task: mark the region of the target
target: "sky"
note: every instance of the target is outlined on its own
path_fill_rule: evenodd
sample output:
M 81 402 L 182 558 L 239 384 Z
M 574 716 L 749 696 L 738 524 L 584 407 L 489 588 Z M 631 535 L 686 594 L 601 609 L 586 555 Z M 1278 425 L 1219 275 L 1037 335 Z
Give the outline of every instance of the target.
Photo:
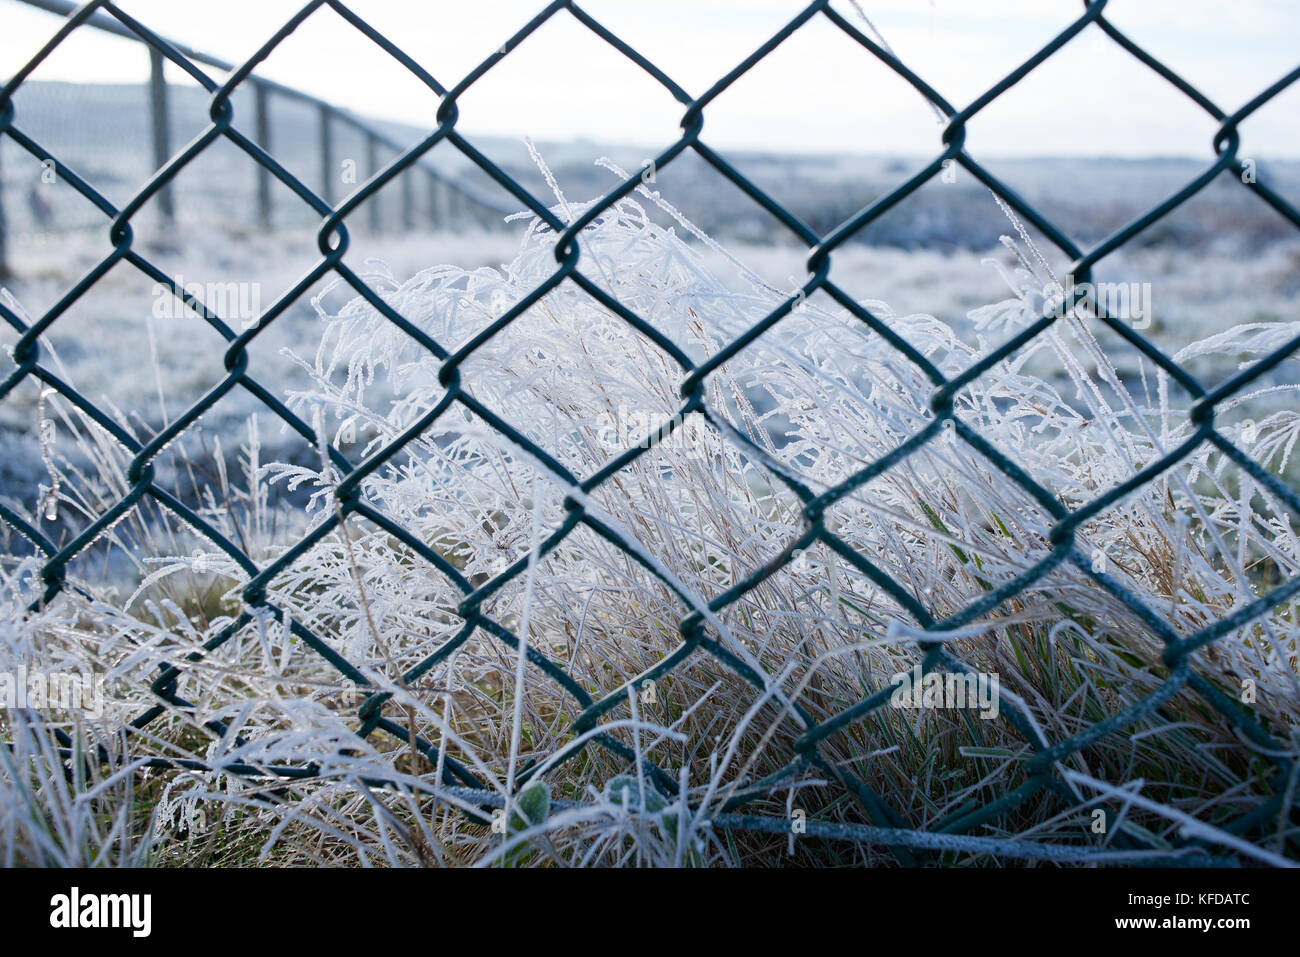
M 921 155 L 939 152 L 941 126 L 919 95 L 820 15 L 707 107 L 702 139 L 719 149 Z M 975 156 L 1211 156 L 1216 125 L 1202 110 L 1092 26 L 970 122 L 966 145 Z M 531 136 L 542 143 L 579 139 L 662 148 L 677 138 L 682 109 L 665 90 L 563 10 L 461 97 L 459 127 L 469 135 Z M 1300 63 L 1300 4 L 1292 0 L 1110 0 L 1107 17 L 1230 113 Z M 1044 45 L 1083 10 L 1082 0 L 860 0 L 860 5 L 899 57 L 956 106 L 965 106 Z M 801 0 L 584 0 L 583 7 L 695 96 L 704 91 L 805 7 Z M 260 73 L 366 115 L 431 127 L 438 102 L 434 94 L 328 7 L 314 13 L 259 69 Z M 543 7 L 543 0 L 352 0 L 349 8 L 395 41 L 445 86 L 452 86 Z M 243 61 L 301 7 L 301 0 L 120 0 L 120 7 L 161 34 L 226 60 Z M 140 45 L 82 28 L 35 75 L 35 79 L 114 83 L 143 81 L 148 57 Z M 1242 157 L 1300 159 L 1300 89 L 1297 82 L 1243 125 Z M 58 18 L 14 0 L 0 0 L 0 74 L 10 75 L 58 28 Z M 851 1 L 837 0 L 836 8 L 853 23 L 863 25 Z

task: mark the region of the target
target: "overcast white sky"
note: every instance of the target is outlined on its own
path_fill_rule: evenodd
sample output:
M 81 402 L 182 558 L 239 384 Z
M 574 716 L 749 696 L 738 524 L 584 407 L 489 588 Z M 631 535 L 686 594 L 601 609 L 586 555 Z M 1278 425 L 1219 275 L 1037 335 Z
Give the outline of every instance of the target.
M 819 16 L 708 108 L 703 139 L 721 148 L 923 154 L 939 149 L 939 126 L 918 95 Z M 971 123 L 967 145 L 977 155 L 1209 155 L 1215 126 L 1203 112 L 1092 27 Z M 560 13 L 461 99 L 461 128 L 470 134 L 530 135 L 539 140 L 590 139 L 656 147 L 673 141 L 682 110 L 662 89 L 566 13 Z M 1292 0 L 1111 0 L 1109 19 L 1230 112 L 1300 63 L 1300 4 Z M 1083 9 L 1078 0 L 863 0 L 863 7 L 901 58 L 959 107 L 964 105 L 1035 51 Z M 695 95 L 701 93 L 805 6 L 796 0 L 587 0 L 581 5 Z M 365 114 L 416 123 L 430 123 L 437 101 L 402 68 L 327 8 L 316 13 L 261 68 L 264 74 Z M 383 31 L 450 87 L 545 5 L 537 0 L 352 0 L 351 9 Z M 228 60 L 242 61 L 301 6 L 296 0 L 119 0 L 122 8 L 165 35 Z M 144 78 L 148 60 L 140 46 L 82 29 L 35 77 L 101 82 L 135 82 Z M 1244 128 L 1243 156 L 1300 158 L 1300 83 L 1259 112 Z M 0 0 L 0 74 L 9 75 L 57 28 L 57 18 L 13 0 Z M 839 4 L 846 18 L 859 22 L 849 3 Z

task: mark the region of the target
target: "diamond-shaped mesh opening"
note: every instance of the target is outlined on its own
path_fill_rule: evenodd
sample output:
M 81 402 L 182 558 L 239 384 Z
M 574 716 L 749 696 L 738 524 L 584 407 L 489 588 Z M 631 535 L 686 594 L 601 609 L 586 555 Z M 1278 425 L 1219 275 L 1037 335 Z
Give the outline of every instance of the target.
M 801 152 L 866 153 L 880 152 L 873 146 L 886 131 L 909 145 L 908 153 L 936 151 L 939 127 L 925 101 L 900 77 L 823 16 L 815 16 L 741 76 L 708 105 L 703 139 L 768 196 L 807 220 L 814 210 L 839 211 L 845 219 L 857 209 L 840 203 L 817 203 L 819 184 L 809 178 L 781 183 L 757 155 L 759 143 L 746 142 L 747 121 L 760 103 L 768 121 L 782 125 Z M 821 109 L 835 112 L 839 120 L 833 125 L 820 121 L 819 112 L 802 107 L 814 88 L 824 99 Z M 813 223 L 814 228 L 826 229 L 833 222 Z

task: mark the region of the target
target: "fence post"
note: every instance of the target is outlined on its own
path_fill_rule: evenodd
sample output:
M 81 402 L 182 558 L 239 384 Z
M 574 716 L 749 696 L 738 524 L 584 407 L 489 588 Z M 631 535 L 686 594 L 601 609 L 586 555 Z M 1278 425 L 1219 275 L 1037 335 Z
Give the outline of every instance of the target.
M 372 233 L 378 233 L 381 228 L 381 212 L 378 193 L 372 193 L 367 200 L 369 226 Z M 366 140 L 367 154 L 367 168 L 371 177 L 379 171 L 378 142 L 374 134 L 367 134 Z
M 428 188 L 428 210 L 432 228 L 437 229 L 442 223 L 444 218 L 440 193 L 441 189 L 440 181 L 434 173 L 430 172 L 428 176 L 429 183 Z
M 254 82 L 256 125 L 256 137 L 258 145 L 269 154 L 271 150 L 271 138 L 269 116 L 269 96 L 267 88 L 261 82 Z M 257 198 L 260 224 L 265 229 L 269 229 L 272 222 L 271 187 L 271 172 L 259 162 L 257 168 Z
M 414 222 L 413 209 L 415 201 L 413 186 L 413 173 L 410 167 L 400 175 L 402 208 L 401 213 L 401 219 L 403 230 L 408 232 L 414 230 Z
M 0 280 L 10 277 L 6 253 L 7 227 L 4 209 L 2 190 L 0 188 Z M 3 168 L 0 164 L 0 187 L 3 182 Z M 0 138 L 0 158 L 3 154 L 3 138 Z
M 320 132 L 319 152 L 321 163 L 321 198 L 328 204 L 332 205 L 333 180 L 336 173 L 333 161 L 331 128 L 330 123 L 331 111 L 328 105 L 322 103 L 319 110 Z
M 164 70 L 164 58 L 159 50 L 150 45 L 150 94 L 154 163 L 156 170 L 165 166 L 170 157 L 169 137 L 169 120 L 167 106 L 167 94 Z M 174 208 L 170 182 L 158 192 L 159 208 L 164 221 L 169 226 L 174 223 Z

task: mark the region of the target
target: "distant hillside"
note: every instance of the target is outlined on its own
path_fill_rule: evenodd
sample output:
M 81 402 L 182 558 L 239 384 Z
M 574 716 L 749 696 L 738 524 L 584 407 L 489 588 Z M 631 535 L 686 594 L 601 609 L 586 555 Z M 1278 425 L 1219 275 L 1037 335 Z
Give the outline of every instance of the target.
M 116 204 L 122 205 L 154 171 L 147 87 L 140 85 L 88 85 L 57 82 L 27 82 L 15 93 L 16 126 L 79 173 Z M 242 227 L 256 222 L 257 167 L 250 157 L 223 137 L 211 145 L 181 173 L 174 183 L 180 214 L 189 219 Z M 271 152 L 282 165 L 313 189 L 320 187 L 319 114 L 313 106 L 273 95 L 270 100 Z M 0 161 L 5 209 L 11 232 L 33 230 L 44 217 L 32 188 L 40 182 L 41 167 L 35 158 L 6 141 Z M 172 85 L 167 92 L 174 153 L 207 127 L 209 96 L 198 87 Z M 47 214 L 53 231 L 100 226 L 104 217 L 69 188 L 40 191 L 52 207 Z M 361 135 L 340 122 L 334 125 L 334 156 L 340 170 L 332 192 L 336 200 L 353 187 L 342 182 L 341 163 L 353 160 L 360 180 L 369 175 L 366 144 Z M 277 223 L 311 223 L 318 218 L 287 187 L 273 181 L 272 196 Z M 251 138 L 257 136 L 251 92 L 239 89 L 233 98 L 237 128 Z M 388 219 L 395 221 L 401 190 L 393 183 L 379 199 Z M 418 141 L 419 131 L 376 122 L 375 126 L 407 143 Z M 450 175 L 465 165 L 443 149 L 432 164 Z M 427 209 L 428 178 L 417 176 L 414 197 Z M 393 154 L 381 151 L 380 162 L 387 162 Z
M 16 93 L 16 125 L 77 169 L 119 204 L 153 171 L 146 88 L 28 82 Z M 979 157 L 988 167 L 1080 243 L 1094 242 L 1172 193 L 1207 168 L 1209 160 L 1165 159 L 1137 160 L 1003 159 Z M 820 232 L 830 229 L 923 167 L 929 158 L 736 152 L 725 154 L 744 173 Z M 904 248 L 987 249 L 1008 226 L 982 187 L 962 169 L 952 183 L 935 180 L 861 233 L 861 241 Z M 1145 234 L 1142 241 L 1194 247 L 1217 240 L 1234 248 L 1256 248 L 1293 232 L 1275 212 L 1224 175 L 1198 196 Z M 711 233 L 758 242 L 789 237 L 783 227 L 689 151 L 657 175 L 653 188 Z M 229 142 L 216 143 L 176 181 L 183 216 L 244 226 L 255 221 L 255 170 L 250 159 Z M 67 189 L 42 193 L 52 204 L 45 210 L 31 187 L 39 181 L 40 165 L 6 140 L 0 160 L 5 208 L 11 232 L 23 233 L 47 218 L 52 230 L 101 226 L 103 217 Z M 570 200 L 586 200 L 609 190 L 618 179 L 594 162 L 605 155 L 629 170 L 639 167 L 652 150 L 584 142 L 539 144 Z M 272 152 L 286 167 L 314 187 L 320 180 L 317 113 L 309 106 L 272 98 Z M 549 203 L 552 199 L 521 141 L 470 136 L 481 149 Z M 208 97 L 198 88 L 174 86 L 169 95 L 175 149 L 198 133 L 207 123 Z M 430 156 L 438 170 L 480 186 L 511 206 L 517 203 L 452 148 L 440 145 Z M 1300 200 L 1300 162 L 1260 162 L 1259 175 L 1283 194 Z M 286 188 L 275 186 L 276 221 L 311 222 L 315 217 Z M 363 139 L 339 126 L 334 149 L 337 162 L 354 158 L 363 177 L 367 171 Z M 235 94 L 236 126 L 253 134 L 251 94 L 243 89 Z M 428 131 L 379 121 L 374 124 L 400 142 L 412 144 Z M 386 219 L 394 217 L 402 198 L 394 185 L 380 197 Z M 412 184 L 419 216 L 427 209 L 427 180 Z

